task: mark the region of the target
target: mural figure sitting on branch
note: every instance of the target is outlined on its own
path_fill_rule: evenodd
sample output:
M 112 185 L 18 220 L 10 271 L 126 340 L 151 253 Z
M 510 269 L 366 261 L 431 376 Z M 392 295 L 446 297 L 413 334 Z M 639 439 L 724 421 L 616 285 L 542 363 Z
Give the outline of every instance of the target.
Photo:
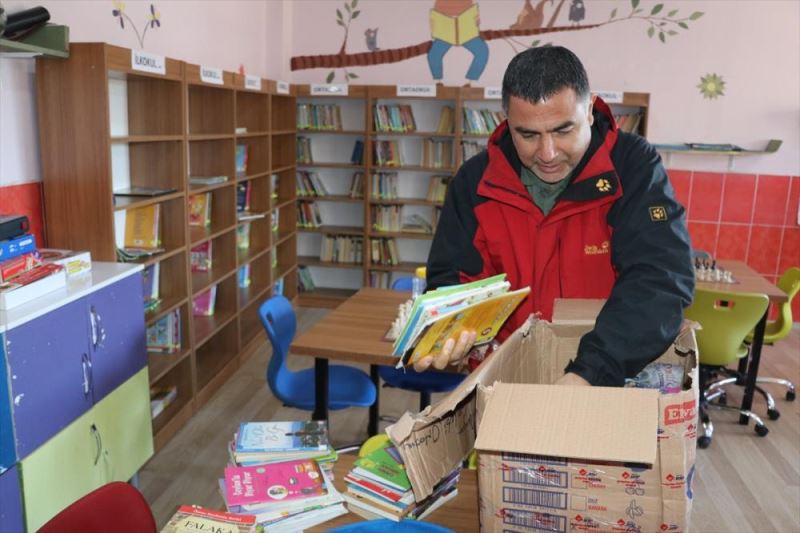
M 478 7 L 474 0 L 436 0 L 430 13 L 431 45 L 427 55 L 428 62 L 432 77 L 438 83 L 442 83 L 443 73 L 443 60 L 445 55 L 453 45 L 462 46 L 474 56 L 466 75 L 469 82 L 478 80 L 486 67 L 489 55 L 488 44 L 480 37 L 479 23 L 480 23 Z

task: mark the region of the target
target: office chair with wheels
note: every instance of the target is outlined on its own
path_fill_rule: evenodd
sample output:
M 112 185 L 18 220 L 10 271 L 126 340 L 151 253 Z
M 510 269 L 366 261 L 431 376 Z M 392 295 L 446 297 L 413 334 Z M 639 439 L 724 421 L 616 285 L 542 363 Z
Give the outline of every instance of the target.
M 742 343 L 745 337 L 762 317 L 767 308 L 769 301 L 767 296 L 763 294 L 733 293 L 712 290 L 696 289 L 693 303 L 685 312 L 686 318 L 698 322 L 702 328 L 696 332 L 700 364 L 699 386 L 701 396 L 699 410 L 703 428 L 703 435 L 698 438 L 698 446 L 705 449 L 710 445 L 713 434 L 713 426 L 707 414 L 707 407 L 713 407 L 733 409 L 754 420 L 756 433 L 760 436 L 764 436 L 769 432 L 760 417 L 749 411 L 744 411 L 723 404 L 711 402 L 723 395 L 713 381 L 719 373 L 725 373 L 725 367 L 748 355 L 748 347 Z
M 273 394 L 287 406 L 312 411 L 315 405 L 315 384 L 313 368 L 293 372 L 287 368 L 286 363 L 289 347 L 296 333 L 296 317 L 291 304 L 284 296 L 276 295 L 263 303 L 259 309 L 259 316 L 272 346 L 273 352 L 267 367 L 266 380 Z M 359 369 L 342 365 L 330 365 L 329 370 L 329 394 L 328 405 L 329 409 L 336 410 L 351 407 L 370 407 L 376 400 L 376 389 L 369 376 Z
M 420 393 L 419 410 L 424 410 L 431 402 L 431 393 L 449 392 L 459 385 L 464 378 L 465 374 L 428 371 L 419 373 L 410 368 L 404 370 L 388 366 L 379 366 L 379 375 L 387 386 Z M 403 291 L 410 291 L 413 283 L 413 278 L 409 276 L 396 279 L 392 286 L 392 290 Z
M 122 482 L 111 482 L 87 494 L 64 509 L 52 518 L 39 529 L 39 533 L 62 533 L 66 532 L 103 533 L 116 528 L 113 524 L 124 524 L 125 531 L 134 531 L 144 533 L 157 533 L 155 519 L 147 502 L 140 492 L 130 484 Z

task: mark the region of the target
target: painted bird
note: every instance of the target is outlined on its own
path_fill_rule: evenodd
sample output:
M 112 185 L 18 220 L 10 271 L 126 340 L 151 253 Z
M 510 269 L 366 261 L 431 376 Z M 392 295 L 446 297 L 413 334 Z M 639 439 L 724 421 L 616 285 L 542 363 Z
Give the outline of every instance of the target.
M 569 12 L 569 20 L 574 23 L 577 24 L 585 18 L 586 12 L 584 2 L 584 0 L 572 0 Z

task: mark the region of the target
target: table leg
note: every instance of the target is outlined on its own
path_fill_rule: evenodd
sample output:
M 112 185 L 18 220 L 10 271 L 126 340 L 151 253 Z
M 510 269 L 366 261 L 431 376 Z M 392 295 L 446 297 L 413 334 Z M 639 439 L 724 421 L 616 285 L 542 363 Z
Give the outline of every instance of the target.
M 315 358 L 315 408 L 312 417 L 315 420 L 328 420 L 328 400 L 329 392 L 328 359 L 324 358 Z
M 750 361 L 748 367 L 744 395 L 741 406 L 741 410 L 750 411 L 752 407 L 753 399 L 758 373 L 763 342 L 768 313 L 768 309 L 757 324 L 754 332 L 753 339 L 750 349 Z M 744 415 L 740 415 L 739 423 L 743 425 L 747 425 L 750 418 Z
M 376 390 L 376 395 L 375 402 L 369 408 L 369 416 L 368 431 L 369 437 L 378 434 L 380 395 L 380 381 L 378 369 L 378 365 L 370 365 L 370 375 L 372 382 L 375 386 Z

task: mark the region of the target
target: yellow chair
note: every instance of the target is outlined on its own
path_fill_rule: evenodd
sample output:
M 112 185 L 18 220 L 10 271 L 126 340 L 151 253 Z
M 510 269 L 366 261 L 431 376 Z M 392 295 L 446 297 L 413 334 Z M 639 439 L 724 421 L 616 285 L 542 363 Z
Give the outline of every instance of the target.
M 748 348 L 743 342 L 746 336 L 753 328 L 766 311 L 769 303 L 768 297 L 763 294 L 733 293 L 719 291 L 696 289 L 693 304 L 686 310 L 685 317 L 701 324 L 701 329 L 696 332 L 700 367 L 699 386 L 701 393 L 699 410 L 704 432 L 698 439 L 698 446 L 703 449 L 710 445 L 713 434 L 713 426 L 706 412 L 708 407 L 730 408 L 726 405 L 710 402 L 725 395 L 723 391 L 718 389 L 719 385 L 713 382 L 719 373 L 727 374 L 731 373 L 725 367 L 748 355 Z M 769 431 L 759 417 L 750 411 L 745 411 L 730 407 L 755 421 L 755 431 L 760 436 L 765 436 Z

